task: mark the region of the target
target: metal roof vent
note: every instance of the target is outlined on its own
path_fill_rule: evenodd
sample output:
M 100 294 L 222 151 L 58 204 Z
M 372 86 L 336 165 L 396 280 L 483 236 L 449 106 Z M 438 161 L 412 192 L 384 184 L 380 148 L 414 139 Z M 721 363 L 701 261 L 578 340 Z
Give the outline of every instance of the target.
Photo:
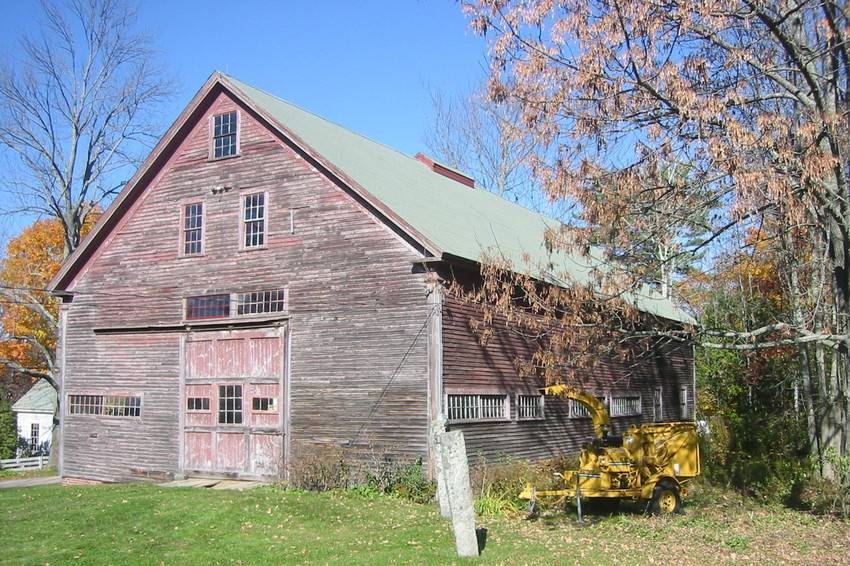
M 434 172 L 474 189 L 475 183 L 474 179 L 456 169 L 452 168 L 433 159 L 420 152 L 415 155 L 415 158 L 424 164 Z

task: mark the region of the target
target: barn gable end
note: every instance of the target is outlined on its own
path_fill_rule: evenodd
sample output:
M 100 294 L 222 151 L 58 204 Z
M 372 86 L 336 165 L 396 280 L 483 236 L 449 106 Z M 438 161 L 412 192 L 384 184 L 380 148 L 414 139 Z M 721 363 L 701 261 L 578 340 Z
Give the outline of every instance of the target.
M 74 299 L 64 306 L 63 475 L 108 480 L 190 471 L 198 434 L 206 431 L 187 418 L 186 405 L 196 386 L 210 385 L 213 418 L 220 384 L 241 382 L 245 431 L 231 433 L 219 427 L 221 467 L 213 463 L 210 471 L 248 476 L 269 475 L 271 467 L 260 469 L 249 462 L 241 471 L 227 453 L 244 449 L 251 459 L 251 446 L 277 442 L 273 434 L 282 434 L 287 450 L 304 441 L 328 444 L 386 445 L 412 457 L 426 454 L 428 380 L 426 337 L 420 332 L 428 317 L 425 277 L 414 272 L 412 260 L 422 254 L 351 194 L 341 188 L 234 96 L 222 88 L 212 88 L 158 170 L 149 173 L 145 188 L 116 213 L 111 226 L 64 282 Z M 260 326 L 280 337 L 280 388 L 274 404 L 279 415 L 264 425 L 250 403 L 272 375 L 242 375 L 220 360 L 218 369 L 207 374 L 187 375 L 187 345 L 204 336 L 206 324 L 240 339 L 241 325 Z M 186 298 L 268 290 L 284 290 L 287 308 L 260 316 L 232 315 L 225 320 L 187 321 Z M 210 123 L 214 116 L 234 111 L 239 114 L 239 156 L 216 160 L 210 158 Z M 264 246 L 244 250 L 243 200 L 251 194 L 263 194 L 267 227 Z M 203 253 L 195 257 L 182 254 L 183 206 L 203 203 Z M 140 398 L 140 414 L 87 414 L 78 402 L 86 395 L 106 404 L 105 398 Z M 273 458 L 278 465 L 285 457 L 284 448 Z M 216 356 L 228 356 L 224 341 Z

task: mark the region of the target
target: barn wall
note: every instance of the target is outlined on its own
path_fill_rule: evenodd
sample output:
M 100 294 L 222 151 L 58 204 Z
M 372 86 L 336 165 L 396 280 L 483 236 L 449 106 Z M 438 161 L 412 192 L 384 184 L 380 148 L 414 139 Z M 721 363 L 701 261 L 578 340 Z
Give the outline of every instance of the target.
M 161 173 L 72 285 L 75 298 L 68 311 L 64 384 L 64 475 L 109 480 L 129 477 L 135 468 L 178 473 L 180 334 L 94 334 L 93 328 L 180 324 L 184 296 L 288 287 L 290 316 L 290 441 L 384 445 L 415 457 L 427 451 L 427 346 L 425 333 L 419 333 L 428 316 L 424 276 L 413 273 L 411 261 L 418 254 L 295 151 L 270 132 L 247 110 L 221 92 L 182 142 Z M 99 390 L 140 392 L 144 399 L 141 419 L 67 415 L 67 395 Z M 240 192 L 268 191 L 269 225 L 267 249 L 239 251 Z M 217 161 L 208 160 L 209 116 L 234 109 L 241 111 L 241 156 Z M 205 202 L 205 256 L 178 257 L 181 201 Z
M 484 457 L 492 461 L 505 457 L 540 459 L 577 451 L 583 443 L 593 435 L 590 419 L 570 419 L 566 399 L 545 398 L 545 420 L 517 420 L 514 395 L 521 393 L 533 393 L 544 384 L 537 379 L 519 377 L 513 362 L 519 356 L 528 357 L 536 350 L 535 344 L 505 330 L 504 321 L 497 318 L 492 325 L 495 333 L 484 347 L 470 326 L 470 320 L 482 318 L 480 310 L 447 295 L 443 309 L 443 393 L 507 393 L 510 401 L 510 420 L 489 422 L 449 424 L 449 428 L 464 431 L 469 458 Z M 689 387 L 688 414 L 693 416 L 693 369 L 692 349 L 688 346 L 667 349 L 628 371 L 622 364 L 612 360 L 599 363 L 589 375 L 583 376 L 584 388 L 599 394 L 607 392 L 640 392 L 642 399 L 642 415 L 638 417 L 617 417 L 612 419 L 614 432 L 622 432 L 628 425 L 653 421 L 653 389 L 661 385 L 663 394 L 663 420 L 679 420 L 679 386 Z

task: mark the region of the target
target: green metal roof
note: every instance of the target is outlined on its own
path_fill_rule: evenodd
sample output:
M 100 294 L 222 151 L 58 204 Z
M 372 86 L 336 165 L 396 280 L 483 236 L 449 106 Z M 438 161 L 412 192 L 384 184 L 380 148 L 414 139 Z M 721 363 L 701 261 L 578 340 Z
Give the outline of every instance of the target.
M 584 284 L 591 282 L 591 269 L 604 264 L 600 256 L 588 258 L 562 251 L 550 252 L 544 247 L 545 230 L 559 230 L 561 223 L 479 188 L 471 188 L 433 171 L 415 158 L 364 137 L 272 95 L 230 77 L 224 79 L 281 125 L 292 132 L 313 150 L 357 183 L 438 248 L 434 250 L 478 262 L 484 254 L 508 259 L 515 270 L 556 283 L 561 273 L 568 273 L 573 283 Z M 694 320 L 670 301 L 648 290 L 643 296 L 629 298 L 640 309 L 662 317 L 691 324 Z
M 41 379 L 11 407 L 14 412 L 32 412 L 54 414 L 57 407 L 57 393 L 53 386 L 46 380 Z

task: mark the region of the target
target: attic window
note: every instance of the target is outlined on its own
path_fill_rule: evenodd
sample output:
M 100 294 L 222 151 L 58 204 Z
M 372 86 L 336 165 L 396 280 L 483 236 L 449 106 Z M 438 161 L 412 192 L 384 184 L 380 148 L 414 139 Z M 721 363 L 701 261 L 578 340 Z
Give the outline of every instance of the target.
M 213 156 L 215 159 L 236 155 L 237 153 L 237 112 L 234 111 L 214 116 L 213 121 Z

